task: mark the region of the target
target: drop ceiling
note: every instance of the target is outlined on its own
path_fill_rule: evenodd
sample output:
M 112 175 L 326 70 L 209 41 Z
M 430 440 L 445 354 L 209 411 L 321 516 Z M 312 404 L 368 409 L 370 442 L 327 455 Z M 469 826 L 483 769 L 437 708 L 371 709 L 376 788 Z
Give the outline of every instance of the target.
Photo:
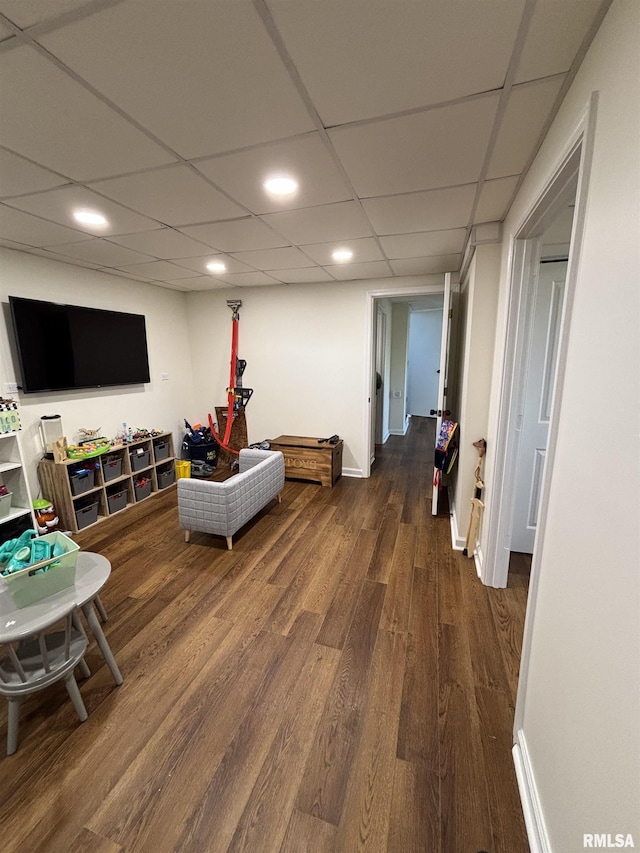
M 502 220 L 611 0 L 369 0 L 23 0 L 0 0 L 0 246 L 183 291 L 381 278 L 458 270 L 469 231 L 475 224 Z M 293 175 L 300 185 L 293 197 L 277 199 L 264 192 L 263 181 L 273 174 Z M 72 214 L 79 207 L 101 212 L 109 223 L 102 228 L 77 225 Z M 331 257 L 337 247 L 353 251 L 350 263 L 336 263 Z M 210 274 L 205 264 L 215 260 L 225 263 L 225 273 Z

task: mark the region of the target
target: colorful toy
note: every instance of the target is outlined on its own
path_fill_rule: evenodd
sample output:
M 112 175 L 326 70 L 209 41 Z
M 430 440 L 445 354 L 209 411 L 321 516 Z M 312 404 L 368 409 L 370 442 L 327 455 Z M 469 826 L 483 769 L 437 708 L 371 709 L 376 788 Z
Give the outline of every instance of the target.
M 37 534 L 34 529 L 27 529 L 20 536 L 14 539 L 8 540 L 0 546 L 0 563 L 6 564 L 1 574 L 10 574 L 28 565 L 31 557 L 31 541 Z

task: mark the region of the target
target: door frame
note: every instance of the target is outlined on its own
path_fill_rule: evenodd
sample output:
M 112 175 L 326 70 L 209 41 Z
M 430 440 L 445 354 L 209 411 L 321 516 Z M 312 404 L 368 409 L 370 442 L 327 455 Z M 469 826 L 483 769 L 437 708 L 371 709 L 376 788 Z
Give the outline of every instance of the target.
M 516 466 L 520 436 L 520 420 L 528 362 L 527 349 L 530 338 L 534 289 L 529 285 L 537 274 L 541 251 L 541 234 L 567 202 L 570 195 L 575 192 L 575 207 L 567 271 L 565 296 L 559 336 L 555 386 L 553 393 L 547 450 L 542 478 L 539 515 L 532 565 L 528 606 L 535 601 L 557 440 L 571 319 L 587 204 L 588 186 L 593 150 L 598 93 L 594 93 L 538 195 L 514 230 L 509 252 L 508 278 L 510 286 L 495 443 L 486 480 L 490 483 L 489 514 L 485 553 L 481 568 L 481 579 L 487 586 L 500 587 L 507 586 Z
M 444 293 L 444 273 L 442 283 L 430 285 L 409 286 L 371 290 L 366 292 L 365 331 L 365 351 L 363 385 L 364 390 L 363 421 L 362 428 L 364 455 L 363 478 L 369 478 L 371 473 L 372 457 L 374 450 L 371 439 L 372 433 L 372 402 L 375 398 L 375 352 L 374 319 L 375 301 L 379 299 L 402 297 L 412 297 Z
M 385 379 L 386 369 L 386 342 L 387 338 L 386 321 L 386 314 L 378 303 L 376 314 L 376 338 L 375 371 L 380 374 L 382 382 L 379 395 L 377 387 L 377 375 L 376 380 L 375 395 L 373 399 L 375 403 L 375 423 L 372 427 L 374 431 L 374 444 L 380 444 L 384 443 L 385 426 L 384 421 L 384 394 L 388 385 Z

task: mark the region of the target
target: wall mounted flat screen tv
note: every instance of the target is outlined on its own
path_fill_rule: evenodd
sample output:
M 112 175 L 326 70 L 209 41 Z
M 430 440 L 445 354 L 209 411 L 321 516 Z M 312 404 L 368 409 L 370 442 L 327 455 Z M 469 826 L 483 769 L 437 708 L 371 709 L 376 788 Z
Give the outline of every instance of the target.
M 150 381 L 145 318 L 141 315 L 55 303 L 9 296 L 9 300 L 22 378 L 21 389 L 24 393 L 30 393 L 146 383 Z

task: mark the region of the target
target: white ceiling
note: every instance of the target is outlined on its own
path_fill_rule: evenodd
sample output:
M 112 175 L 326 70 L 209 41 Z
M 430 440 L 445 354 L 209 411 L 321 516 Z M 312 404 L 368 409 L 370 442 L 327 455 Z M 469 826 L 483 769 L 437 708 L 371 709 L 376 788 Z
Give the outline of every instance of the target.
M 295 0 L 0 0 L 0 245 L 184 291 L 437 273 L 459 269 L 466 237 L 475 223 L 501 220 L 611 0 L 599 0 Z M 300 187 L 293 199 L 276 201 L 262 190 L 265 177 L 279 173 L 295 175 Z M 102 229 L 77 226 L 71 212 L 80 206 L 101 211 L 109 224 Z M 347 246 L 354 252 L 351 263 L 335 264 L 330 252 Z M 212 276 L 204 265 L 213 259 L 225 261 L 228 272 Z

